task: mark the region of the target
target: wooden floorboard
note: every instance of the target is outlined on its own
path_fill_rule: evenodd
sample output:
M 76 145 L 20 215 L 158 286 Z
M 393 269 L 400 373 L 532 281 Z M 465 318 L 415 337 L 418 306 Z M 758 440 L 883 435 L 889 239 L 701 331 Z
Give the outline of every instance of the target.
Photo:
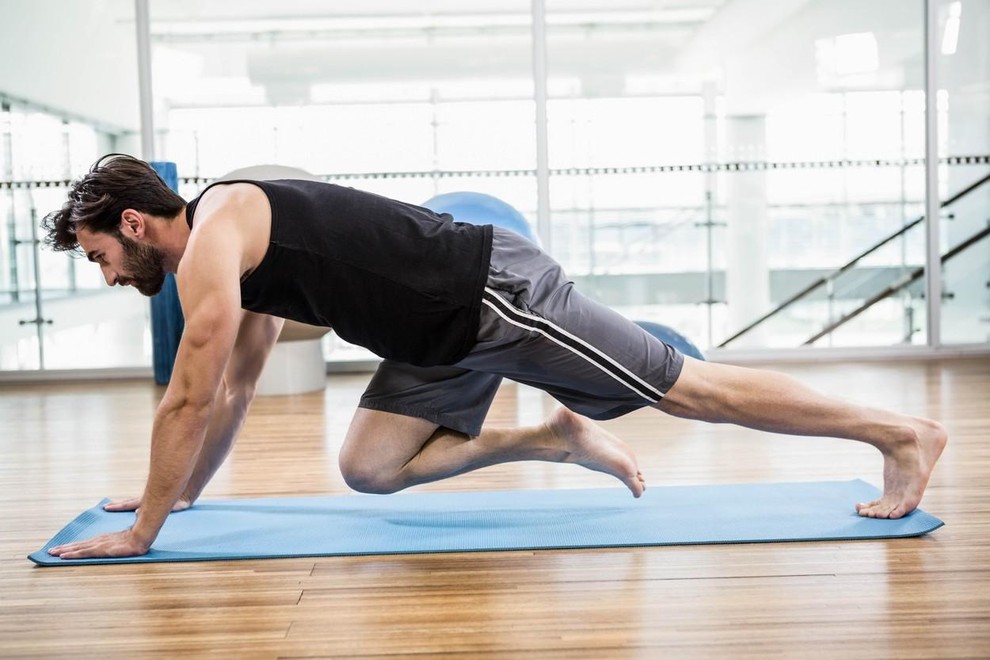
M 145 483 L 152 412 L 163 390 L 144 382 L 0 385 L 0 657 L 443 658 L 988 658 L 990 650 L 990 358 L 886 362 L 775 365 L 822 390 L 862 402 L 941 419 L 950 432 L 950 442 L 921 506 L 947 523 L 928 537 L 879 541 L 758 544 L 559 551 L 471 553 L 164 564 L 38 568 L 25 559 L 76 514 L 103 498 L 137 495 Z M 881 460 L 872 448 L 832 439 L 777 437 L 728 426 L 703 425 L 644 411 L 605 424 L 633 446 L 650 485 L 863 479 L 879 484 Z M 343 435 L 368 375 L 330 376 L 325 393 L 258 399 L 237 448 L 203 497 L 218 498 L 349 493 L 335 463 Z M 572 466 L 526 463 L 490 468 L 416 490 L 452 491 L 613 486 L 610 478 Z M 500 391 L 489 421 L 500 426 L 534 422 L 551 409 L 554 402 L 531 390 L 510 385 Z

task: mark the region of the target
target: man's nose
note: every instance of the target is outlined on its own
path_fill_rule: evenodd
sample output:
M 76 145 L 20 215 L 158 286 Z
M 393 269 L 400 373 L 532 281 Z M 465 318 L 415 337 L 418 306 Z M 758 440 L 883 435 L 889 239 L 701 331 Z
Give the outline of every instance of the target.
M 118 277 L 110 268 L 106 267 L 101 267 L 107 286 L 113 286 L 118 282 Z

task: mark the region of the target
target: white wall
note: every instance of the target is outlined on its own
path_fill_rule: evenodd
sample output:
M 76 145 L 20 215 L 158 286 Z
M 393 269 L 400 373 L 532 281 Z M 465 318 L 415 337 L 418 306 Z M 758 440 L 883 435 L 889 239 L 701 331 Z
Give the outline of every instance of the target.
M 0 94 L 27 101 L 115 128 L 133 131 L 139 130 L 139 109 L 133 0 L 0 0 Z

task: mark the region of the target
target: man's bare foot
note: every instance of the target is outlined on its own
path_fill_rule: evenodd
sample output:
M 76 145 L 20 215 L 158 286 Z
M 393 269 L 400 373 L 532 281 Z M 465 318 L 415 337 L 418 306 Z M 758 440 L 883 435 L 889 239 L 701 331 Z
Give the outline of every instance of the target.
M 917 508 L 920 503 L 930 477 L 947 441 L 947 433 L 941 425 L 933 421 L 912 417 L 912 428 L 904 432 L 903 436 L 892 440 L 887 447 L 879 447 L 884 457 L 884 492 L 881 498 L 872 502 L 857 504 L 856 509 L 860 516 L 875 518 L 901 518 Z
M 644 478 L 638 468 L 636 458 L 627 445 L 589 420 L 565 408 L 561 407 L 554 411 L 546 422 L 546 426 L 563 451 L 561 462 L 574 463 L 590 469 L 615 476 L 625 484 L 638 499 L 646 489 Z

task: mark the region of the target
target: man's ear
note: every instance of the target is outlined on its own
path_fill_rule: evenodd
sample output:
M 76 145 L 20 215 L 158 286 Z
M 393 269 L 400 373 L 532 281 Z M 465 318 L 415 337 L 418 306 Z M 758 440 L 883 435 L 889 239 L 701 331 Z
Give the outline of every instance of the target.
M 131 239 L 137 240 L 143 237 L 146 231 L 146 225 L 144 215 L 133 209 L 125 209 L 122 213 L 120 226 L 120 230 L 123 235 Z

